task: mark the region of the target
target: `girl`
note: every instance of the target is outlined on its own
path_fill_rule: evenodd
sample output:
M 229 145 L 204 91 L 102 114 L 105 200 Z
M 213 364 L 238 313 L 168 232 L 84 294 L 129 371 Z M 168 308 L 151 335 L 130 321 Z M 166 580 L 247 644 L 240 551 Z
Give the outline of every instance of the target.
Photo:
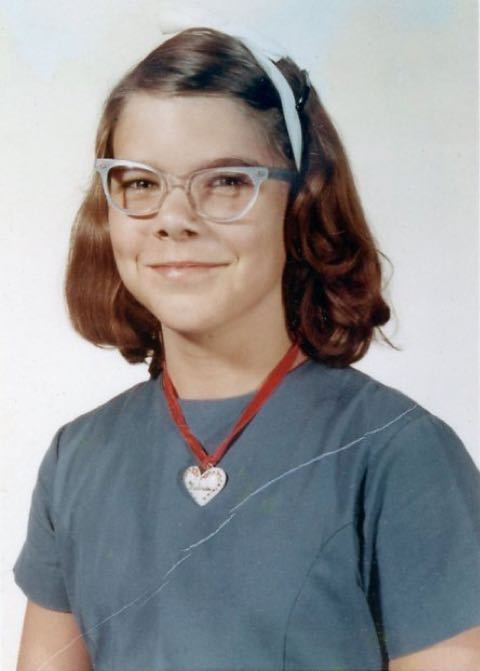
M 467 671 L 480 668 L 479 624 L 478 475 L 469 456 L 451 429 L 409 399 L 348 366 L 366 352 L 375 329 L 388 322 L 389 310 L 381 295 L 380 265 L 341 143 L 306 74 L 287 58 L 274 64 L 254 42 L 200 27 L 182 32 L 156 49 L 117 85 L 107 101 L 97 136 L 95 176 L 74 227 L 66 287 L 69 308 L 74 327 L 92 343 L 116 346 L 130 363 L 148 360 L 151 378 L 59 430 L 43 461 L 33 499 L 27 540 L 15 566 L 16 581 L 29 597 L 18 670 L 176 671 L 380 670 Z

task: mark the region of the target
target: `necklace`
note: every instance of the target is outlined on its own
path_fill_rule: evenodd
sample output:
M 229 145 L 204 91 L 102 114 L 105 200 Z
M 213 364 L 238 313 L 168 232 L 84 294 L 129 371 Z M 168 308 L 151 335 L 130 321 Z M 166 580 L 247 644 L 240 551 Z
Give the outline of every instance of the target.
M 279 385 L 290 370 L 300 351 L 298 345 L 294 343 L 274 369 L 269 374 L 258 391 L 242 413 L 228 435 L 212 454 L 207 453 L 199 441 L 192 433 L 184 416 L 178 400 L 178 395 L 165 365 L 163 369 L 162 383 L 169 410 L 174 422 L 199 463 L 186 469 L 183 476 L 184 485 L 193 499 L 198 505 L 203 506 L 215 497 L 225 486 L 227 479 L 226 472 L 217 465 L 240 432 L 253 418 Z

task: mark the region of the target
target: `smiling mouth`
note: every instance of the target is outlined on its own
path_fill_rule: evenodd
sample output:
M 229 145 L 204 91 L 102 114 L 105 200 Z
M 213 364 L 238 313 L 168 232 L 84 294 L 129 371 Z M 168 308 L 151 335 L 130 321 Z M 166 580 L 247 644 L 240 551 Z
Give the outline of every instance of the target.
M 205 268 L 218 267 L 227 264 L 210 263 L 190 261 L 186 262 L 170 262 L 158 264 L 154 264 L 150 266 L 155 269 L 162 268 L 177 268 L 181 269 L 186 268 Z
M 206 276 L 217 268 L 225 267 L 228 264 L 211 263 L 195 262 L 176 262 L 150 265 L 149 267 L 158 274 L 165 278 L 177 280 L 192 277 Z

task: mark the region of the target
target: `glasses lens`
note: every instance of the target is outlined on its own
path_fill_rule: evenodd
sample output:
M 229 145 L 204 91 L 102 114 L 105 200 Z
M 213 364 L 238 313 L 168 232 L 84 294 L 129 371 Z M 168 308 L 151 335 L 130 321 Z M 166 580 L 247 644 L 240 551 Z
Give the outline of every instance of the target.
M 244 212 L 254 200 L 256 193 L 255 182 L 249 174 L 239 171 L 233 171 L 222 169 L 204 170 L 195 176 L 191 184 L 191 192 L 197 211 L 208 218 L 220 220 L 225 220 L 233 219 Z
M 164 185 L 160 178 L 155 172 L 144 169 L 117 166 L 109 170 L 107 183 L 111 200 L 118 208 L 132 214 L 139 214 L 153 211 L 159 207 L 164 190 Z

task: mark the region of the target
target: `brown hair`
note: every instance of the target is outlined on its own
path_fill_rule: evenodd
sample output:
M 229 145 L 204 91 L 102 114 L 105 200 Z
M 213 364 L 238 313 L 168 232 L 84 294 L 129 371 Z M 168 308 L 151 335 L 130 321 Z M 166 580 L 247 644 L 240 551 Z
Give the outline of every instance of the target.
M 378 253 L 365 219 L 345 152 L 338 135 L 316 93 L 304 75 L 290 59 L 284 59 L 277 64 L 289 82 L 297 100 L 302 99 L 301 119 L 303 136 L 302 167 L 296 187 L 292 190 L 286 214 L 284 233 L 287 259 L 283 279 L 283 292 L 287 329 L 308 356 L 332 366 L 345 366 L 361 358 L 368 349 L 375 328 L 389 321 L 390 311 L 381 295 L 381 270 Z M 247 48 L 235 38 L 210 29 L 198 28 L 185 31 L 159 46 L 122 79 L 107 99 L 97 134 L 96 157 L 111 157 L 113 132 L 126 101 L 137 92 L 167 95 L 216 95 L 235 99 L 249 107 L 262 124 L 273 145 L 290 166 L 294 163 L 277 91 Z M 98 179 L 95 175 L 74 224 L 66 280 L 66 296 L 72 324 L 80 334 L 97 345 L 117 347 L 130 363 L 151 359 L 150 372 L 154 377 L 161 370 L 163 358 L 159 321 L 130 294 L 123 284 L 116 268 L 107 227 L 107 205 Z

